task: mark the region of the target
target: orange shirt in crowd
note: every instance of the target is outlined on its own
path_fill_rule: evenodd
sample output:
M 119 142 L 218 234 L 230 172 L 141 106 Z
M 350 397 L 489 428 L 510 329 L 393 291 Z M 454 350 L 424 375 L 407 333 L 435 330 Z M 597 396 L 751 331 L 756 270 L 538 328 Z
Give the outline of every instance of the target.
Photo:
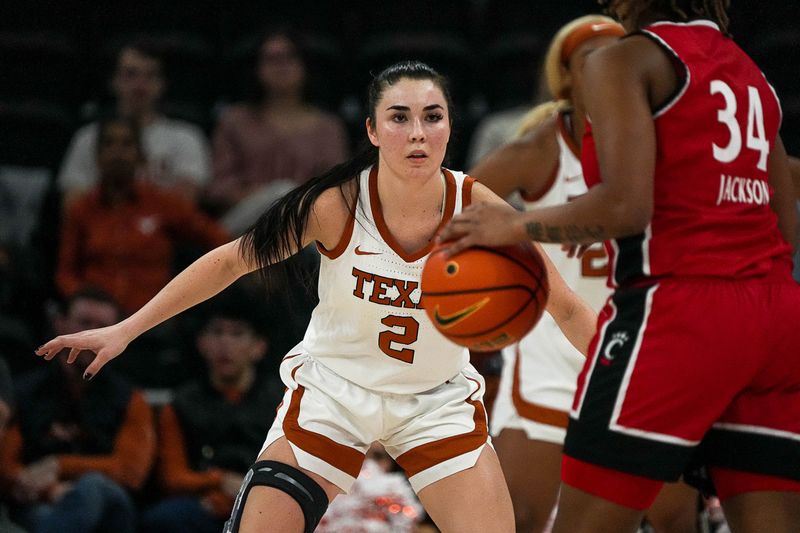
M 100 472 L 121 485 L 131 490 L 141 489 L 147 479 L 155 457 L 156 441 L 152 411 L 141 392 L 134 391 L 125 418 L 116 437 L 112 453 L 104 455 L 59 454 L 55 456 L 59 464 L 59 477 L 61 481 L 73 480 L 88 472 Z M 0 443 L 0 492 L 6 492 L 18 474 L 25 466 L 23 459 L 24 444 L 19 425 L 15 424 L 10 427 Z
M 211 219 L 203 214 L 189 201 L 145 183 L 137 183 L 134 195 L 122 204 L 110 205 L 103 201 L 97 188 L 79 197 L 69 205 L 63 222 L 56 278 L 57 285 L 64 295 L 68 295 L 87 285 L 104 289 L 114 296 L 123 308 L 129 312 L 137 310 L 158 292 L 172 277 L 175 245 L 180 241 L 192 241 L 210 249 L 229 241 L 229 235 Z
M 217 516 L 224 517 L 230 514 L 235 501 L 221 490 L 223 472 L 219 469 L 214 468 L 204 471 L 196 471 L 190 467 L 186 449 L 186 444 L 177 415 L 172 406 L 168 405 L 162 408 L 159 417 L 159 430 L 160 438 L 158 456 L 158 474 L 161 485 L 166 493 L 171 495 L 190 494 L 201 496 L 206 505 L 210 507 Z

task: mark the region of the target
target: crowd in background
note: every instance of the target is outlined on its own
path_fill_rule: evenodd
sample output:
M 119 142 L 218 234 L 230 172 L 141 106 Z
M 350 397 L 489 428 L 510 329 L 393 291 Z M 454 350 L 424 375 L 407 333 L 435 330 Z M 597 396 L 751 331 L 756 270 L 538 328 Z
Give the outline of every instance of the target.
M 283 389 L 276 372 L 280 359 L 300 338 L 316 298 L 311 275 L 286 276 L 266 294 L 255 276 L 247 277 L 216 300 L 137 339 L 111 368 L 89 384 L 80 379 L 81 369 L 33 357 L 33 347 L 48 336 L 112 324 L 145 303 L 181 268 L 206 251 L 241 234 L 270 202 L 301 182 L 346 159 L 363 137 L 362 95 L 354 91 L 371 71 L 408 56 L 426 60 L 450 77 L 458 110 L 450 160 L 455 169 L 464 167 L 507 140 L 536 97 L 538 63 L 551 30 L 575 15 L 599 10 L 594 2 L 503 2 L 466 0 L 445 2 L 393 2 L 377 9 L 374 2 L 232 2 L 221 8 L 187 2 L 100 7 L 90 13 L 71 3 L 32 2 L 4 21 L 0 34 L 0 54 L 11 59 L 0 98 L 0 429 L 0 501 L 19 525 L 30 531 L 137 531 L 220 531 L 245 472 L 257 454 Z M 758 6 L 733 6 L 733 34 L 766 69 L 784 104 L 783 138 L 790 153 L 800 153 L 800 87 L 793 83 L 800 36 L 792 25 L 781 26 L 781 3 L 760 2 Z M 394 516 L 393 531 L 412 530 L 423 514 L 413 495 L 399 486 L 379 452 L 364 469 L 387 490 L 380 505 L 367 487 L 361 489 L 386 517 Z M 310 250 L 294 258 L 308 275 L 316 269 L 316 251 Z M 374 517 L 376 509 L 339 503 L 342 508 Z

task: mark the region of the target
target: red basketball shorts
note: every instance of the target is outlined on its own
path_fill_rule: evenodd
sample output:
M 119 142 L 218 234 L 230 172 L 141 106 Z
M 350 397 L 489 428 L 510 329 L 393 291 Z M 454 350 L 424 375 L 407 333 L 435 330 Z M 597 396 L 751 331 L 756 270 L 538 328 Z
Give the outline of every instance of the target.
M 800 289 L 783 266 L 766 278 L 740 281 L 710 280 L 666 280 L 652 286 L 621 289 L 615 293 L 602 313 L 597 334 L 579 379 L 565 444 L 565 455 L 578 461 L 565 461 L 564 481 L 583 479 L 579 488 L 602 496 L 602 489 L 591 486 L 591 476 L 570 476 L 570 465 L 588 464 L 654 480 L 677 481 L 689 463 L 800 482 Z

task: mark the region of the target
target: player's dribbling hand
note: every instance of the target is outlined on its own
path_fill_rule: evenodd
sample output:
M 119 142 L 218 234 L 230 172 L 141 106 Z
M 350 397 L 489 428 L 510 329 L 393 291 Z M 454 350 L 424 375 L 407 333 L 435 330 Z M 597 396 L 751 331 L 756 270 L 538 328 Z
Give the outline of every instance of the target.
M 481 202 L 468 207 L 461 213 L 453 217 L 440 234 L 437 240 L 447 243 L 447 256 L 450 257 L 471 246 L 481 245 L 488 246 L 500 246 L 513 244 L 527 240 L 523 225 L 519 221 L 519 213 L 509 206 Z
M 83 375 L 84 379 L 91 379 L 105 364 L 118 355 L 126 348 L 129 341 L 125 339 L 119 323 L 108 327 L 84 331 L 72 334 L 58 336 L 36 349 L 35 354 L 43 357 L 47 360 L 51 360 L 64 350 L 69 350 L 66 362 L 73 364 L 81 351 L 91 351 L 96 355 L 85 370 Z

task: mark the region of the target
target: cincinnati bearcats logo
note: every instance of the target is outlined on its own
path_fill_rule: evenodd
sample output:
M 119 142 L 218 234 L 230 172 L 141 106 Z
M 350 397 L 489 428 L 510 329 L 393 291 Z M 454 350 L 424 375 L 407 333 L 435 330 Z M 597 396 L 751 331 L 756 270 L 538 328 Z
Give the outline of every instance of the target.
M 463 309 L 448 315 L 442 315 L 439 311 L 439 306 L 438 303 L 434 309 L 434 316 L 437 323 L 442 329 L 448 329 L 461 322 L 476 312 L 490 301 L 490 297 L 485 297 L 485 298 Z
M 382 252 L 363 251 L 360 249 L 360 245 L 357 245 L 354 251 L 356 255 L 381 255 Z
M 610 342 L 607 343 L 603 351 L 601 363 L 607 365 L 609 365 L 615 359 L 616 355 L 615 351 L 623 346 L 630 338 L 629 334 L 623 331 L 621 332 L 617 332 L 612 335 Z

